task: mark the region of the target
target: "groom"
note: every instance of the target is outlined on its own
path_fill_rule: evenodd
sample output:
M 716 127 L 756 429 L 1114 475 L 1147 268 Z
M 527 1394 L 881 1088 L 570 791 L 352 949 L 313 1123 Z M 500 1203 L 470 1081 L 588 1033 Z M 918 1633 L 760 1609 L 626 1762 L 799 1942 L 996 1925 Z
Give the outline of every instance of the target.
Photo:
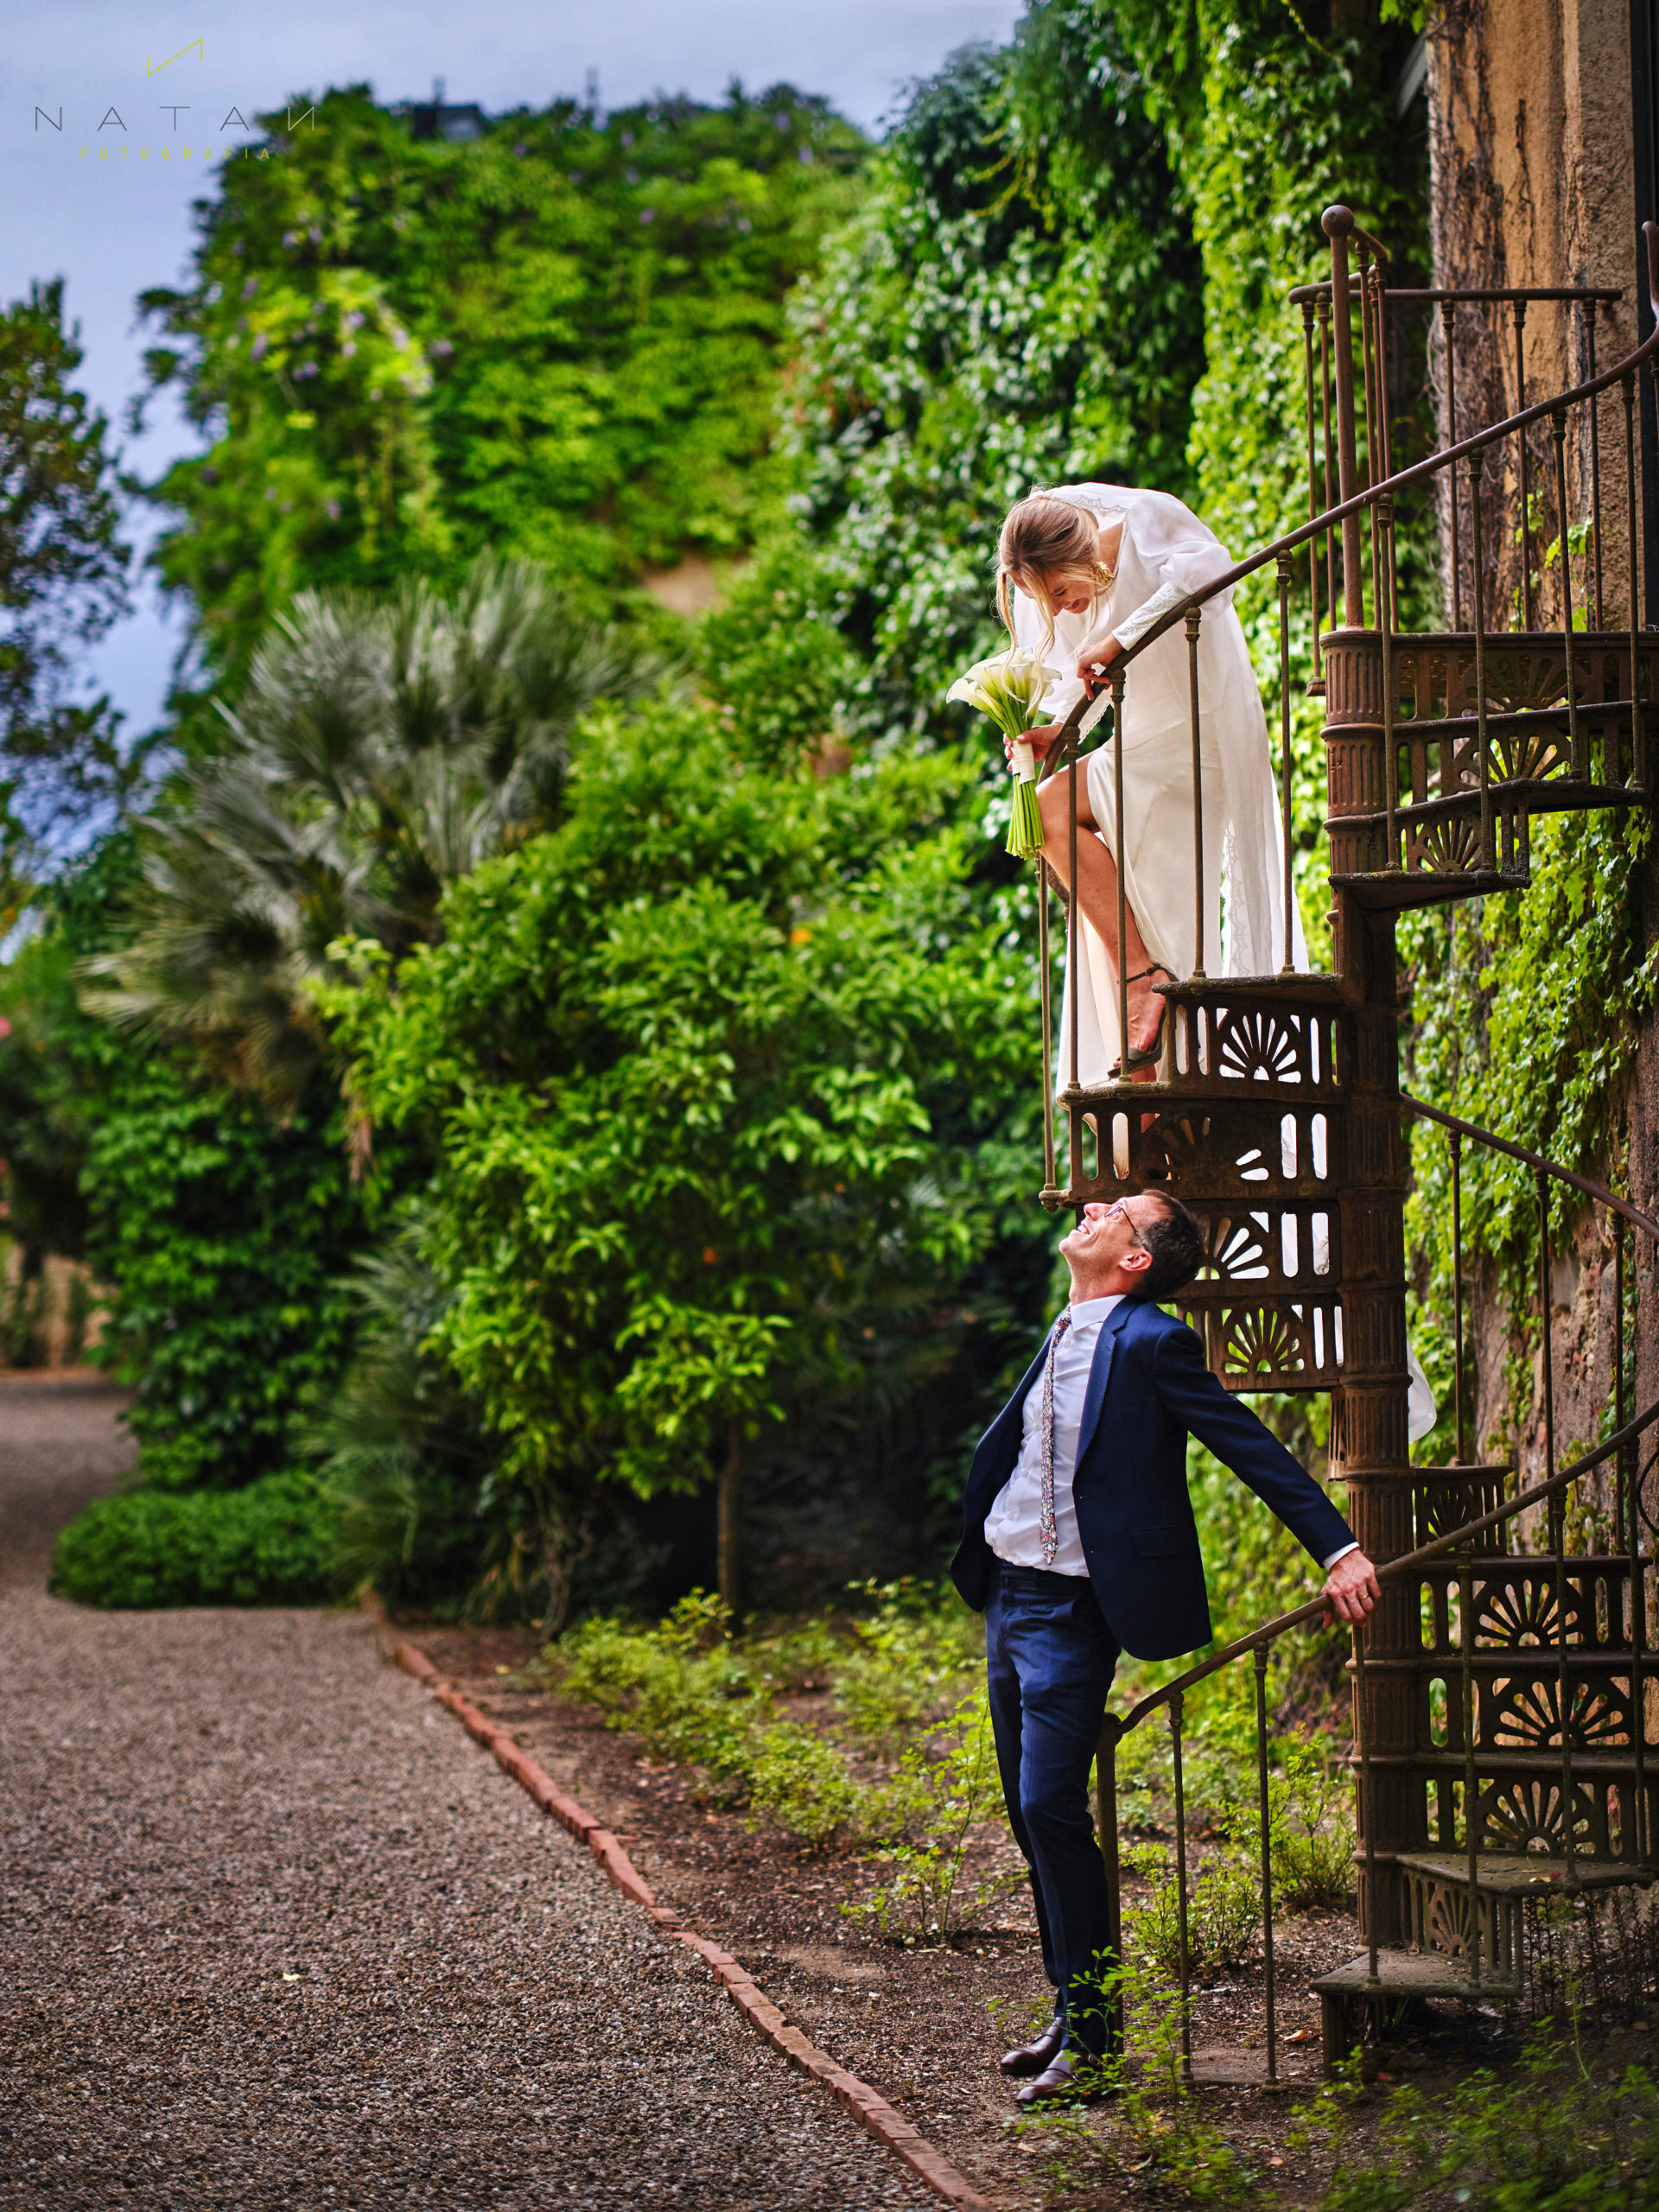
M 1186 1437 L 1195 1435 L 1269 1507 L 1325 1569 L 1327 1618 L 1362 1622 L 1380 1594 L 1374 1571 L 1344 1520 L 1306 1471 L 1207 1369 L 1195 1333 L 1157 1306 L 1191 1281 L 1205 1255 L 1200 1224 L 1173 1197 L 1154 1190 L 1108 1205 L 1091 1204 L 1058 1247 L 1071 1270 L 1071 1299 L 1017 1390 L 977 1446 L 966 1491 L 963 1535 L 950 1570 L 958 1592 L 985 1618 L 990 1707 L 1002 1788 L 1014 1834 L 1028 1865 L 1046 1974 L 1057 1991 L 1054 2021 L 1033 2043 L 1003 2057 L 1005 2073 L 1029 2077 L 1018 2097 L 1026 2106 L 1077 2094 L 1077 2075 L 1106 2050 L 1105 2011 L 1094 1990 L 1110 1936 L 1104 1865 L 1095 1839 L 1086 1784 L 1118 1653 L 1153 1661 L 1183 1656 L 1211 1640 L 1205 1573 L 1186 1480 Z

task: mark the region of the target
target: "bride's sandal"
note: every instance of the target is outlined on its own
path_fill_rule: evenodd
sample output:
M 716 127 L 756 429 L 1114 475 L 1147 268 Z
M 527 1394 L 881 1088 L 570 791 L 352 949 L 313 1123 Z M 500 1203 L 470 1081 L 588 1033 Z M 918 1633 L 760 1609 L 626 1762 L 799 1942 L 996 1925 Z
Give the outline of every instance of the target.
M 1160 1001 L 1158 1021 L 1150 1046 L 1143 1048 L 1132 1048 L 1109 1072 L 1109 1081 L 1158 1065 L 1163 1054 L 1165 1026 L 1168 1012 L 1168 1001 Z M 1172 971 L 1161 963 L 1154 962 L 1125 979 L 1129 983 L 1146 979 L 1155 973 L 1161 973 L 1173 983 L 1176 980 Z

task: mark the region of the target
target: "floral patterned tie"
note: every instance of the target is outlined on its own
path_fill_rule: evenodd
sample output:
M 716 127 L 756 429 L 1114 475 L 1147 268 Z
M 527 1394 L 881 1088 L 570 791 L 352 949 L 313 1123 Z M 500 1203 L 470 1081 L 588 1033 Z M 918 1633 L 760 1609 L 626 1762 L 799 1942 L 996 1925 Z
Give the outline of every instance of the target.
M 1040 1544 L 1045 1567 L 1052 1567 L 1058 1548 L 1054 1502 L 1054 1375 L 1056 1357 L 1060 1341 L 1071 1324 L 1069 1309 L 1058 1319 L 1052 1337 L 1046 1368 L 1040 1410 L 1042 1465 L 1040 1491 Z

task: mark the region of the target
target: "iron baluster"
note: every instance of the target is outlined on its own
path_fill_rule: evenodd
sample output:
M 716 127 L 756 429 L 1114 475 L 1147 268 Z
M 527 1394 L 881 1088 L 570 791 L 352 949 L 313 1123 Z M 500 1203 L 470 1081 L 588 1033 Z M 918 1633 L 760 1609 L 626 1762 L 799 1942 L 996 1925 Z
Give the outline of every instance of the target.
M 1531 532 L 1529 455 L 1527 429 L 1523 426 L 1516 434 L 1519 446 L 1519 481 L 1522 565 L 1522 629 L 1529 633 L 1533 630 L 1535 609 L 1531 564 Z M 1523 337 L 1526 302 L 1518 297 L 1514 302 L 1516 380 L 1516 413 L 1522 412 L 1526 407 Z
M 1076 1103 L 1080 1094 L 1078 982 L 1079 979 L 1079 920 L 1077 899 L 1077 850 L 1078 763 L 1075 735 L 1068 770 L 1068 874 L 1066 906 L 1069 998 L 1069 1052 L 1068 1080 L 1064 1095 L 1068 1104 L 1069 1179 L 1073 1192 L 1078 1186 L 1080 1165 L 1080 1119 Z
M 1382 480 L 1376 442 L 1376 406 L 1374 389 L 1375 365 L 1372 315 L 1372 272 L 1369 248 L 1362 238 L 1357 247 L 1362 354 L 1362 401 L 1363 411 L 1364 488 L 1369 491 Z M 1368 511 L 1371 568 L 1372 620 L 1380 625 L 1384 619 L 1381 536 L 1376 503 L 1373 500 Z
M 1314 308 L 1312 301 L 1302 302 L 1304 339 L 1305 385 L 1309 521 L 1314 521 L 1319 514 L 1313 390 L 1313 343 Z M 1315 683 L 1323 680 L 1318 539 L 1316 533 L 1308 539 L 1310 598 L 1312 618 Z
M 1122 733 L 1124 681 L 1121 656 L 1112 663 L 1115 832 L 1115 857 L 1116 863 L 1117 969 L 1119 1007 L 1119 1080 L 1128 1081 L 1128 1062 L 1130 1048 L 1128 1008 L 1126 854 L 1123 791 L 1123 749 Z M 1097 1129 L 1097 1142 L 1103 1149 L 1109 1139 Z
M 1363 1915 L 1368 1946 L 1368 1987 L 1375 1992 L 1381 1989 L 1378 1957 L 1376 1850 L 1367 1701 L 1363 1624 L 1351 1624 L 1355 1673 L 1355 1726 L 1360 1761 L 1359 1815 L 1363 1824 L 1365 1865 L 1365 1907 Z
M 1268 1748 L 1266 1687 L 1268 1649 L 1266 1643 L 1257 1643 L 1255 1652 L 1262 1899 L 1267 2079 L 1270 2086 L 1277 2083 L 1275 1994 L 1275 1965 L 1274 1947 L 1270 1789 Z
M 1485 616 L 1483 567 L 1483 527 L 1481 483 L 1484 449 L 1470 457 L 1468 470 L 1471 518 L 1475 677 L 1480 810 L 1481 866 L 1487 870 L 1495 868 L 1495 847 L 1485 677 Z
M 1480 1902 L 1478 1878 L 1479 1802 L 1475 1748 L 1477 1713 L 1473 1657 L 1476 1617 L 1474 1603 L 1471 1548 L 1459 1580 L 1459 1624 L 1464 1747 L 1464 1822 L 1469 1894 L 1471 1983 L 1478 1986 L 1481 1978 Z
M 1195 962 L 1192 973 L 1195 981 L 1205 978 L 1205 916 L 1200 698 L 1198 645 L 1202 613 L 1198 606 L 1188 607 L 1185 620 L 1188 656 L 1193 800 L 1193 831 L 1195 880 Z M 1120 921 L 1120 951 L 1122 947 L 1122 925 Z
M 1565 452 L 1567 423 L 1565 410 L 1560 410 L 1552 417 L 1560 536 L 1561 592 L 1569 735 L 1575 778 L 1588 781 L 1589 772 L 1587 734 L 1580 730 L 1577 696 Z
M 1454 1381 L 1457 1464 L 1468 1465 L 1465 1399 L 1463 1303 L 1460 1209 L 1461 1133 L 1454 1129 L 1449 1134 L 1452 1174 L 1454 1325 Z
M 1646 783 L 1639 659 L 1640 620 L 1640 526 L 1637 486 L 1634 416 L 1635 410 L 1635 374 L 1628 371 L 1621 379 L 1625 424 L 1627 493 L 1627 538 L 1630 569 L 1629 633 L 1630 652 L 1631 762 L 1631 786 L 1644 791 Z
M 1594 614 L 1594 628 L 1599 634 L 1605 627 L 1599 423 L 1599 403 L 1598 395 L 1588 401 L 1591 463 Z M 1592 298 L 1584 303 L 1587 350 L 1588 381 L 1593 382 L 1596 376 L 1596 301 Z
M 1039 853 L 1037 858 L 1039 913 L 1039 949 L 1044 1142 L 1044 1198 L 1046 1202 L 1056 1188 L 1056 1146 L 1055 1142 L 1052 1055 L 1053 1052 L 1050 933 L 1051 874 L 1046 858 Z
M 1177 1909 L 1183 2075 L 1189 2082 L 1192 2077 L 1190 1964 L 1182 1732 L 1185 1699 L 1178 1690 L 1168 1700 L 1173 1772 L 1177 1885 Z
M 1460 632 L 1462 626 L 1461 571 L 1457 472 L 1454 466 L 1448 473 L 1452 588 L 1452 630 Z M 1454 311 L 1452 302 L 1442 302 L 1442 319 L 1446 346 L 1448 446 L 1457 443 Z
M 1565 1563 L 1565 1508 L 1562 1495 L 1553 1487 L 1549 1491 L 1549 1532 L 1554 1559 L 1554 1585 L 1557 1646 L 1558 1700 L 1560 1714 L 1564 1841 L 1569 1887 L 1578 1887 L 1581 1878 L 1578 1866 L 1571 1733 L 1572 1688 L 1568 1649 Z M 1555 1473 L 1548 1177 L 1542 1168 L 1535 1171 L 1539 1213 L 1541 1307 L 1547 1482 L 1553 1485 Z
M 1353 376 L 1351 307 L 1347 239 L 1354 226 L 1352 213 L 1339 204 L 1325 210 L 1321 223 L 1332 245 L 1332 315 L 1338 423 L 1337 454 L 1340 502 L 1347 507 L 1357 496 Z M 1360 526 L 1357 510 L 1344 515 L 1342 531 L 1344 627 L 1362 630 L 1365 625 Z
M 1401 863 L 1396 811 L 1399 779 L 1399 761 L 1395 728 L 1397 708 L 1392 658 L 1392 625 L 1385 594 L 1374 595 L 1378 621 L 1382 670 L 1383 738 L 1382 773 L 1388 869 L 1395 870 Z M 1392 534 L 1392 498 L 1385 493 L 1373 505 L 1373 543 L 1386 549 Z
M 1123 2042 L 1123 2009 L 1122 1988 L 1122 1904 L 1116 1771 L 1116 1751 L 1123 1732 L 1121 1719 L 1109 1711 L 1103 1715 L 1096 1748 L 1096 1782 L 1097 1840 L 1105 1868 L 1108 1910 L 1106 1974 L 1103 1977 L 1105 2049 L 1109 2056 L 1121 2053 Z
M 1624 1250 L 1625 1224 L 1624 1216 L 1614 1210 L 1611 1217 L 1615 1252 L 1615 1300 L 1613 1389 L 1615 1433 L 1624 1426 Z M 1626 1531 L 1625 1506 L 1627 1462 L 1623 1448 L 1614 1460 L 1615 1514 L 1618 1541 L 1622 1546 Z
M 1388 371 L 1389 344 L 1387 289 L 1383 268 L 1380 261 L 1376 270 L 1376 372 L 1382 473 L 1384 481 L 1393 474 L 1392 434 Z M 1391 532 L 1388 543 L 1387 582 L 1390 618 L 1398 628 L 1396 550 Z
M 1284 954 L 1281 974 L 1294 973 L 1294 898 L 1292 827 L 1292 737 L 1289 617 L 1290 555 L 1283 552 L 1278 557 L 1281 715 L 1281 830 L 1283 849 Z
M 1337 505 L 1332 486 L 1339 480 L 1335 462 L 1332 417 L 1332 371 L 1330 302 L 1322 298 L 1316 303 L 1320 337 L 1324 480 L 1324 511 L 1328 512 Z M 1326 601 L 1331 627 L 1336 626 L 1336 537 L 1328 524 L 1324 533 L 1327 581 Z

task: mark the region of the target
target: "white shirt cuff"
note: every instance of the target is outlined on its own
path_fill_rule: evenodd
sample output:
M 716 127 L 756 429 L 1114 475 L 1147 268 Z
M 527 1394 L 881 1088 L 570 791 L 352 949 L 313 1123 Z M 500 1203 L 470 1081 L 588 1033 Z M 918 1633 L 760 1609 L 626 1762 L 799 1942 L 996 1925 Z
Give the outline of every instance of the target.
M 1359 1548 L 1358 1541 L 1355 1540 L 1344 1545 L 1321 1561 L 1322 1568 L 1328 1573 L 1338 1560 Z

